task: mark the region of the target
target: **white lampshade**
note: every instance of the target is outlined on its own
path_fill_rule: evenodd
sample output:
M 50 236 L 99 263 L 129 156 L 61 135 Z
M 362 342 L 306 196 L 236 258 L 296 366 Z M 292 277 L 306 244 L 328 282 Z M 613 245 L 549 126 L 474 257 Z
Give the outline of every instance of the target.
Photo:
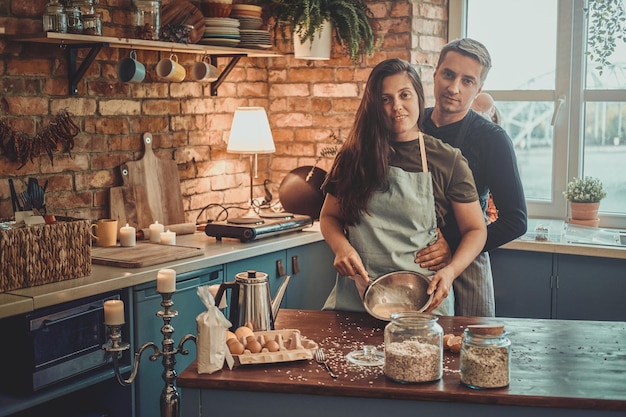
M 265 109 L 261 107 L 240 107 L 235 111 L 227 147 L 227 152 L 231 153 L 258 154 L 271 153 L 275 152 L 275 146 L 267 115 Z

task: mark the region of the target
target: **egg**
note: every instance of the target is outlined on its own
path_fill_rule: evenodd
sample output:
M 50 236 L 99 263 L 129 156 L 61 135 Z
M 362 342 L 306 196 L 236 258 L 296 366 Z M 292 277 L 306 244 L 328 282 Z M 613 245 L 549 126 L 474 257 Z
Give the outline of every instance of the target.
M 241 341 L 245 341 L 248 336 L 254 336 L 253 332 L 250 328 L 245 326 L 240 326 L 242 327 L 238 327 L 235 331 L 236 338 Z
M 231 354 L 238 355 L 243 354 L 245 349 L 244 350 L 244 345 L 235 338 L 232 338 L 227 340 L 227 345 Z
M 228 331 L 227 329 L 226 334 L 226 340 L 228 341 L 230 339 L 237 339 L 237 336 L 232 331 Z
M 246 339 L 246 349 L 247 349 L 252 353 L 257 353 L 261 352 L 262 348 L 262 347 L 261 343 L 257 341 L 254 337 L 255 336 L 248 336 Z
M 274 340 L 267 340 L 264 346 L 270 352 L 276 352 L 280 350 L 280 347 L 278 343 Z
M 460 336 L 454 336 L 448 340 L 448 346 L 449 350 L 453 353 L 459 353 L 461 349 L 462 341 L 463 338 Z

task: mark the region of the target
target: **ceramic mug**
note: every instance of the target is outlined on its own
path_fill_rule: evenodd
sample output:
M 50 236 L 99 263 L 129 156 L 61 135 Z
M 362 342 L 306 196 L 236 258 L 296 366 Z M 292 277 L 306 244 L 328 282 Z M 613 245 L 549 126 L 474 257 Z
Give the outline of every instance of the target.
M 118 78 L 121 82 L 130 83 L 139 83 L 143 81 L 145 77 L 146 73 L 145 67 L 142 63 L 137 60 L 137 55 L 135 50 L 131 50 L 129 56 L 121 60 L 118 66 Z
M 110 219 L 100 219 L 91 225 L 91 229 L 92 231 L 91 235 L 96 241 L 96 246 L 102 247 L 106 247 L 117 246 L 118 220 Z M 95 235 L 93 232 L 95 228 Z
M 156 72 L 159 77 L 167 81 L 180 82 L 184 80 L 186 75 L 186 71 L 184 67 L 178 63 L 177 55 L 173 54 L 168 58 L 161 59 L 157 64 L 156 67 Z
M 219 75 L 218 69 L 214 66 L 204 61 L 200 61 L 193 64 L 191 71 L 192 78 L 196 81 L 203 81 L 212 82 L 216 81 Z

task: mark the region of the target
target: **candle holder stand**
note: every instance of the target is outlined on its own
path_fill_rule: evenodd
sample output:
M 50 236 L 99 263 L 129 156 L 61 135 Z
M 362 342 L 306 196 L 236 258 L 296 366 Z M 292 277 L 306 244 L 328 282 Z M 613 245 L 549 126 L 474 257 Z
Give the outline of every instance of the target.
M 144 343 L 135 353 L 131 373 L 127 379 L 123 378 L 119 370 L 119 359 L 124 351 L 130 349 L 130 344 L 121 341 L 121 325 L 107 325 L 109 329 L 109 342 L 102 347 L 107 355 L 111 355 L 117 381 L 123 386 L 127 386 L 133 383 L 137 375 L 139 365 L 143 352 L 149 348 L 153 348 L 153 354 L 149 356 L 150 361 L 155 361 L 161 356 L 164 370 L 162 376 L 165 384 L 160 397 L 160 407 L 161 417 L 180 417 L 180 397 L 176 387 L 177 374 L 174 368 L 176 363 L 175 354 L 188 355 L 189 351 L 184 348 L 184 344 L 190 340 L 196 343 L 196 336 L 189 334 L 183 337 L 175 349 L 172 337 L 174 330 L 170 320 L 177 316 L 178 312 L 172 309 L 173 304 L 172 297 L 173 293 L 160 293 L 162 297 L 161 306 L 164 308 L 155 314 L 162 318 L 164 323 L 161 329 L 163 335 L 162 346 L 160 350 L 156 344 L 152 342 Z

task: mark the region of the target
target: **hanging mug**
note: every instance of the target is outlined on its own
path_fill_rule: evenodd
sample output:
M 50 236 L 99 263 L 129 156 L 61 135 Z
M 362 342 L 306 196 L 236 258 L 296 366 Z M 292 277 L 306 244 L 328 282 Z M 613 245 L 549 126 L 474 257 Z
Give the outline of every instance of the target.
M 175 54 L 171 54 L 169 58 L 165 58 L 160 60 L 157 64 L 156 68 L 156 72 L 159 77 L 164 80 L 174 82 L 180 82 L 184 80 L 186 75 L 185 69 L 182 65 L 178 63 L 178 59 Z
M 200 81 L 213 82 L 217 80 L 219 75 L 218 69 L 213 65 L 207 62 L 203 59 L 204 60 L 194 63 L 191 69 L 191 73 L 192 77 L 195 81 Z
M 139 83 L 143 81 L 145 77 L 146 71 L 145 67 L 142 63 L 137 60 L 137 54 L 135 50 L 131 50 L 129 56 L 123 59 L 119 62 L 118 69 L 118 78 L 121 82 L 130 83 Z

